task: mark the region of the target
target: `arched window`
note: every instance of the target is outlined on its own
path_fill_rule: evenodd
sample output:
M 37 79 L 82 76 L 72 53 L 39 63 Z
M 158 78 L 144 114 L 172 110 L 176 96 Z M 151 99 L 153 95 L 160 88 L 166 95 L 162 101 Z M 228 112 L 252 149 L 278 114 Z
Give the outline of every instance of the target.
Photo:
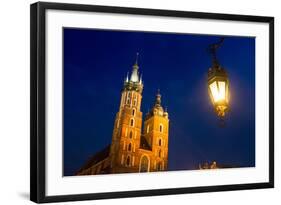
M 133 136 L 133 132 L 131 131 L 130 130 L 129 138 L 132 138 Z
M 160 132 L 163 132 L 163 126 L 164 125 L 160 124 L 159 129 Z
M 147 125 L 147 127 L 146 132 L 149 133 L 150 129 L 149 125 Z
M 135 109 L 132 110 L 132 115 L 135 116 Z
M 126 103 L 126 104 L 130 104 L 130 100 L 131 94 L 132 93 L 128 92 Z
M 142 156 L 141 160 L 140 165 L 139 171 L 142 172 L 148 172 L 149 170 L 149 160 L 147 156 Z
M 137 98 L 136 95 L 134 95 L 133 100 L 133 106 L 136 106 L 137 102 Z
M 161 157 L 162 153 L 161 148 L 158 152 L 158 156 Z
M 133 117 L 130 121 L 130 126 L 132 126 L 133 128 L 134 124 L 134 120 Z
M 158 145 L 161 146 L 162 146 L 162 142 L 161 137 L 158 141 Z
M 126 163 L 127 166 L 130 166 L 130 162 L 131 162 L 130 156 L 127 156 Z
M 128 146 L 128 151 L 131 151 L 132 150 L 132 146 L 130 142 Z
M 157 163 L 157 169 L 156 167 L 157 171 L 161 171 L 162 169 L 162 163 L 160 162 Z

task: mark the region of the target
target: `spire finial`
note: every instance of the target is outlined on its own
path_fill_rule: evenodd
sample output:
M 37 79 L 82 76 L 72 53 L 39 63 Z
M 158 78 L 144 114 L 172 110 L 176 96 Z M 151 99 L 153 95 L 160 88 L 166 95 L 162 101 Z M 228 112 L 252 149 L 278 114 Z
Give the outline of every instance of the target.
M 127 72 L 126 81 L 127 83 L 129 80 L 128 75 L 130 74 Z
M 139 83 L 142 84 L 142 75 L 141 73 Z
M 161 106 L 161 98 L 160 89 L 157 90 L 155 105 L 157 106 Z
M 136 58 L 135 65 L 138 65 L 138 62 L 139 52 L 136 53 Z
M 133 70 L 131 76 L 130 81 L 135 82 L 139 82 L 139 75 L 138 68 L 139 70 L 138 61 L 138 52 L 137 54 L 135 64 L 133 66 Z

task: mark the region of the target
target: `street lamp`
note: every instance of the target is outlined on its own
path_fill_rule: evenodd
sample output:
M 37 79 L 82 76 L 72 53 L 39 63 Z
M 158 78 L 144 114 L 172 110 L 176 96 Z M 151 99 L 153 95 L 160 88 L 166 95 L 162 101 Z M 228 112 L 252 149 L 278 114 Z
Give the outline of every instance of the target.
M 230 96 L 229 91 L 229 81 L 226 70 L 220 66 L 216 55 L 216 50 L 220 47 L 224 40 L 224 38 L 221 38 L 219 42 L 210 45 L 209 50 L 212 56 L 212 67 L 209 69 L 208 74 L 208 90 L 211 101 L 214 107 L 214 109 L 220 119 L 223 119 L 226 113 L 229 109 L 229 100 Z

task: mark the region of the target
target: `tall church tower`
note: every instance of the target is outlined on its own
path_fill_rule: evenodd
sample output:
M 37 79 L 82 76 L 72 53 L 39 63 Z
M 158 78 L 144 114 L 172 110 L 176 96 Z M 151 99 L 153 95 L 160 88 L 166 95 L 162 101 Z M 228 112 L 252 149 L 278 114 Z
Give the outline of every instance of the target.
M 151 171 L 156 171 L 167 170 L 168 160 L 168 140 L 169 126 L 169 122 L 168 113 L 166 109 L 165 112 L 161 104 L 161 95 L 159 89 L 158 91 L 153 108 L 147 113 L 145 117 L 143 134 L 146 140 L 149 144 L 152 149 L 153 157 L 154 161 L 153 159 L 151 166 L 152 167 Z
M 127 76 L 124 82 L 123 88 L 121 94 L 121 100 L 119 110 L 116 115 L 115 120 L 110 151 L 110 159 L 111 173 L 123 173 L 135 171 L 138 172 L 138 165 L 136 164 L 137 150 L 140 145 L 141 132 L 142 120 L 141 104 L 143 87 L 142 79 L 139 75 L 138 54 L 137 55 L 136 61 L 132 68 L 131 77 Z
M 151 110 L 146 114 L 142 130 L 142 120 L 141 103 L 142 99 L 143 83 L 139 74 L 138 57 L 137 53 L 136 63 L 132 67 L 132 71 L 130 77 L 127 74 L 121 93 L 121 100 L 119 110 L 116 114 L 115 119 L 112 137 L 112 141 L 111 145 L 106 147 L 95 155 L 78 171 L 77 175 L 121 173 L 151 172 L 158 171 L 165 171 L 168 167 L 168 155 L 169 119 L 167 110 L 164 110 L 161 104 L 161 95 L 159 89 L 156 95 L 155 102 Z

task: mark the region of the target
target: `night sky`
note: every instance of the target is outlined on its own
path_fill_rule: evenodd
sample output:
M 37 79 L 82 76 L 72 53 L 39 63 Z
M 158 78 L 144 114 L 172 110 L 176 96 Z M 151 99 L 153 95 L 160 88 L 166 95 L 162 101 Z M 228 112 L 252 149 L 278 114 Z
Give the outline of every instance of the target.
M 141 109 L 144 115 L 153 105 L 156 93 L 159 88 L 162 96 L 162 106 L 168 108 L 170 122 L 168 170 L 178 170 L 197 169 L 199 163 L 215 161 L 222 165 L 244 167 L 255 166 L 255 38 L 227 36 L 217 54 L 220 63 L 227 71 L 229 76 L 231 97 L 230 104 L 230 110 L 225 120 L 227 124 L 223 127 L 219 126 L 218 119 L 214 111 L 208 95 L 207 86 L 207 72 L 211 64 L 210 54 L 206 50 L 209 44 L 217 42 L 221 36 L 185 34 L 115 31 L 65 28 L 63 32 L 64 40 L 64 175 L 72 175 L 95 153 L 111 143 L 112 133 L 115 115 L 118 112 L 122 86 L 127 72 L 132 70 L 137 51 L 139 54 L 139 70 L 143 75 L 144 88 Z

